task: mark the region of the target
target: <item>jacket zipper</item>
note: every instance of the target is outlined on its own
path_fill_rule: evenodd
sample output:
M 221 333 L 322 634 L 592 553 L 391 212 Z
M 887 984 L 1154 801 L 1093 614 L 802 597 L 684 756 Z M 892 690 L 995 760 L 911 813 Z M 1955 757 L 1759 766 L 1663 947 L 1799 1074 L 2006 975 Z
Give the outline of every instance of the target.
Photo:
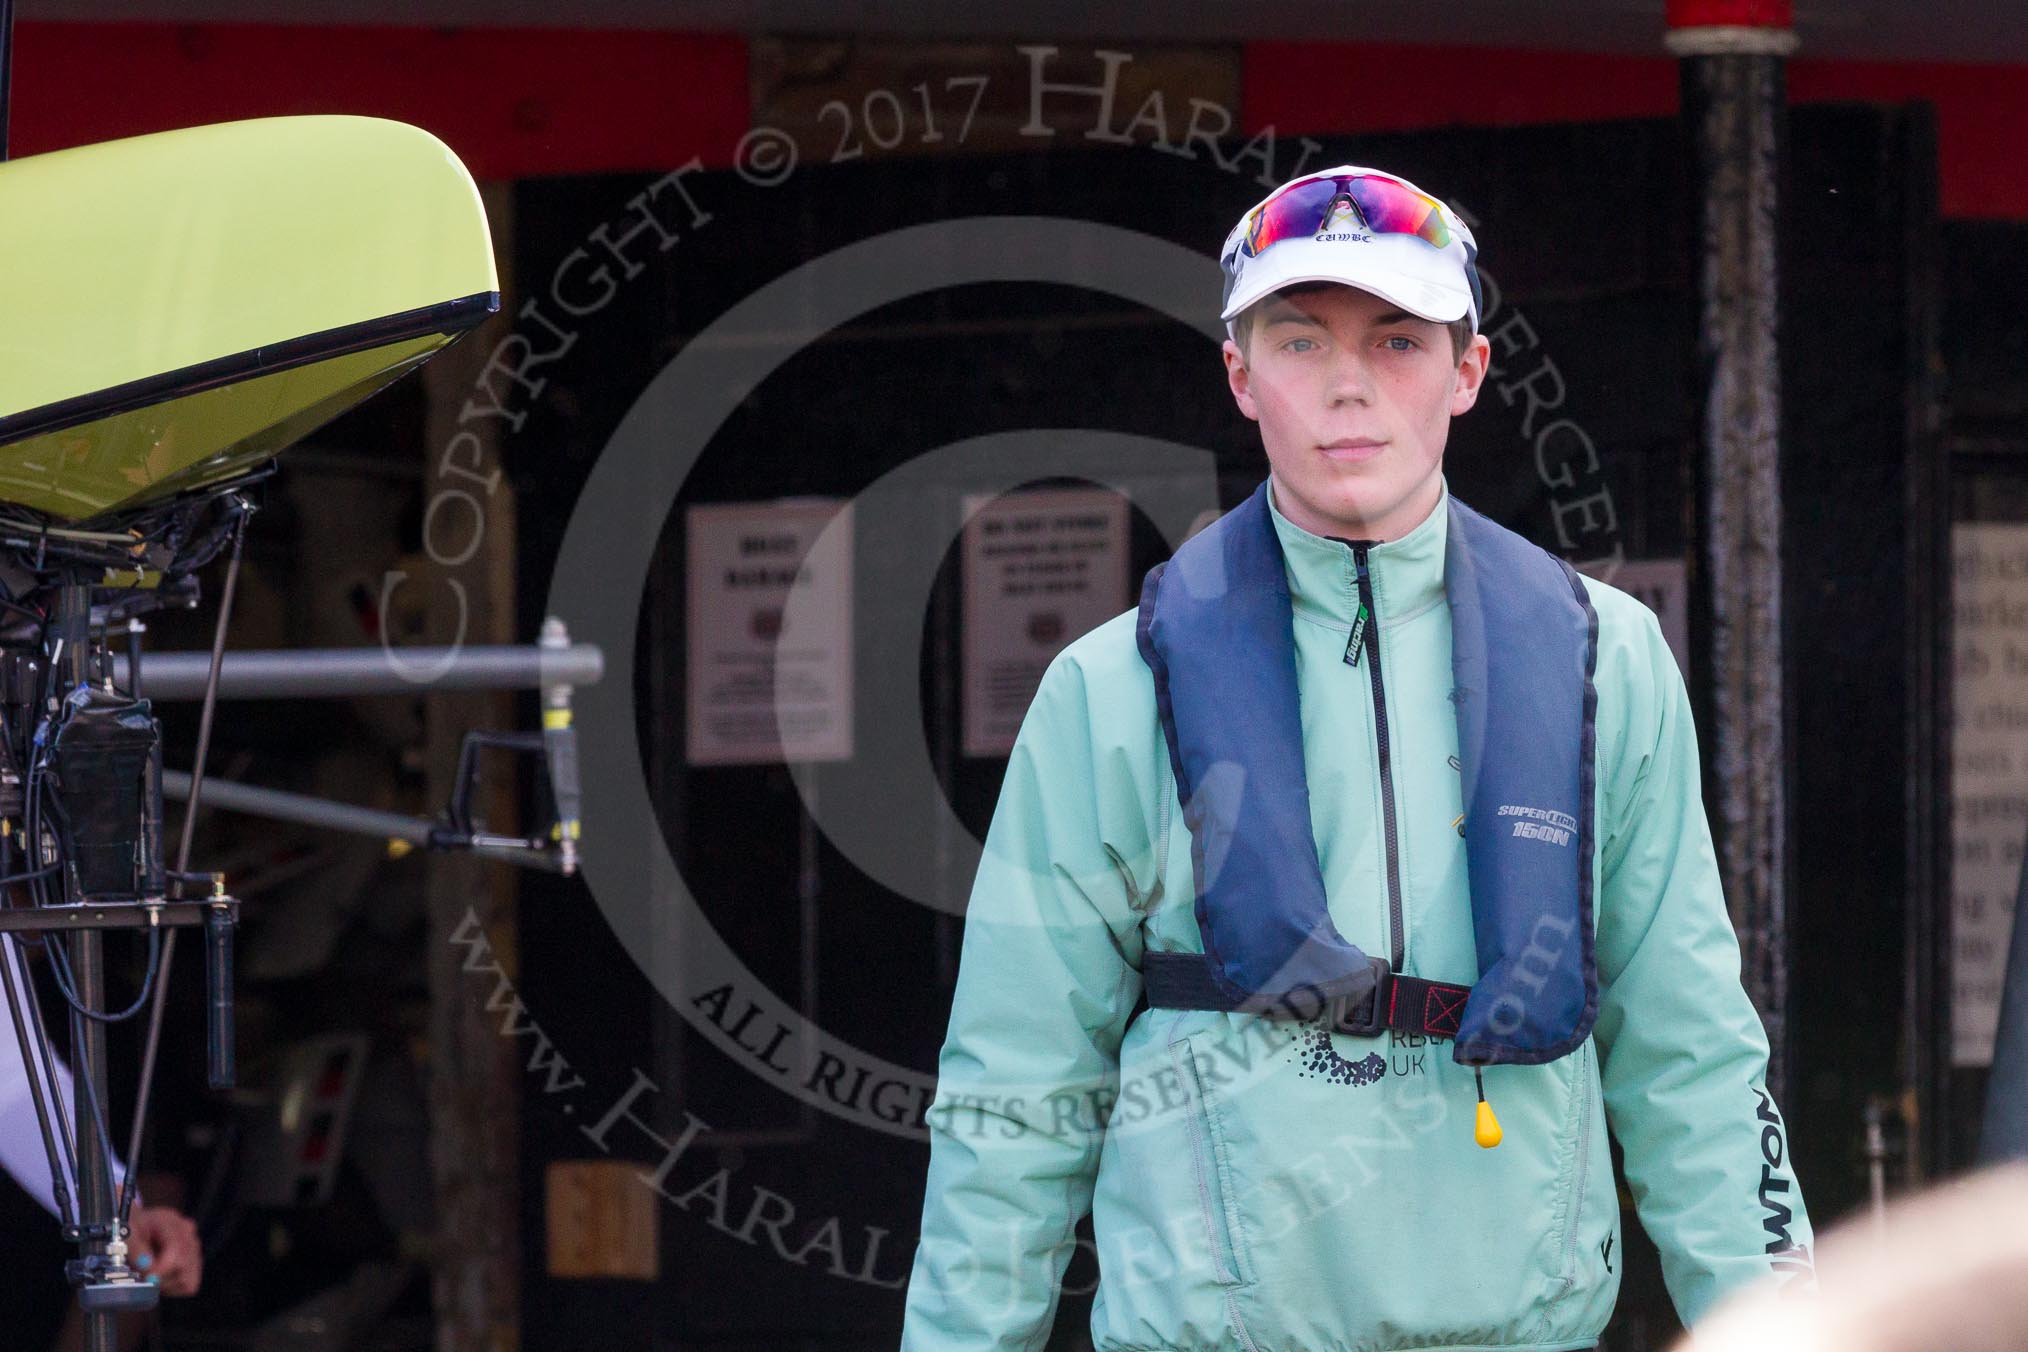
M 1574 1184 L 1566 1224 L 1564 1268 L 1566 1291 L 1575 1283 L 1575 1250 L 1578 1225 L 1584 1203 L 1588 1164 L 1591 1117 L 1590 1108 L 1590 1063 L 1591 1045 L 1588 1040 L 1580 1049 L 1580 1061 L 1574 1087 L 1580 1121 Z
M 1405 942 L 1395 799 L 1391 770 L 1390 740 L 1379 646 L 1379 623 L 1368 563 L 1368 543 L 1345 541 L 1353 549 L 1360 606 L 1344 660 L 1357 667 L 1362 640 L 1368 658 L 1377 734 L 1378 761 L 1382 800 L 1389 909 L 1392 969 L 1399 973 L 1405 964 Z

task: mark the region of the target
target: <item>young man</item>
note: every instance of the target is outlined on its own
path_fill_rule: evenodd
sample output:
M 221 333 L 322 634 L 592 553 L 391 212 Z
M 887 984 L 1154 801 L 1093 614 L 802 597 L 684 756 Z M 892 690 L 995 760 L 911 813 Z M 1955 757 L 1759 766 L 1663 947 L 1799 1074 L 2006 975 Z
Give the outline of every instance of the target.
M 1808 1283 L 1810 1232 L 1765 1077 L 1765 1033 L 1745 994 L 1700 795 L 1697 746 L 1683 680 L 1651 612 L 1451 499 L 1441 467 L 1450 419 L 1471 409 L 1488 368 L 1472 235 L 1455 214 L 1404 180 L 1348 164 L 1289 183 L 1243 216 L 1224 246 L 1227 380 L 1242 412 L 1259 423 L 1270 472 L 1261 487 L 1149 573 L 1139 606 L 1072 642 L 1047 669 L 1013 751 L 973 892 L 932 1122 L 932 1159 L 902 1345 L 911 1352 L 1042 1347 L 1078 1221 L 1091 1210 L 1099 1271 L 1092 1344 L 1107 1349 L 1582 1349 L 1597 1343 L 1619 1289 L 1619 1208 L 1606 1131 L 1623 1144 L 1628 1182 L 1686 1322 L 1732 1288 L 1765 1277 Z

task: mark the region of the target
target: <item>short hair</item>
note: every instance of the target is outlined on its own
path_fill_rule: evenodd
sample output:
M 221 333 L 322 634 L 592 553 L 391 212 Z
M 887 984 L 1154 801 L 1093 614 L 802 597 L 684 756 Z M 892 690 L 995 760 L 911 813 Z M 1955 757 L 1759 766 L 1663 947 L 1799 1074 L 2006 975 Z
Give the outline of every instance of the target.
M 1326 281 L 1314 281 L 1292 285 L 1270 293 L 1240 312 L 1231 322 L 1230 334 L 1244 357 L 1250 358 L 1249 344 L 1262 307 L 1275 296 L 1308 293 L 1343 284 Z M 1460 361 L 1474 334 L 1471 318 L 1468 314 L 1445 325 L 1450 335 L 1454 361 Z

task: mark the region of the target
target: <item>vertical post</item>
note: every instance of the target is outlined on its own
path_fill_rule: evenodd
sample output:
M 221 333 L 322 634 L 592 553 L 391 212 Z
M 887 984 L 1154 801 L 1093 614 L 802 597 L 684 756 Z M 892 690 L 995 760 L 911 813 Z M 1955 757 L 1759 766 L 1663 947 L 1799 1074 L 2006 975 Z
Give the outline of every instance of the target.
M 1695 602 L 1708 621 L 1709 645 L 1702 661 L 1707 717 L 1707 791 L 1724 888 L 1743 950 L 1745 987 L 1766 1022 L 1771 1048 L 1768 1085 L 1780 1101 L 1787 1064 L 1788 959 L 1787 874 L 1789 868 L 1782 606 L 1778 262 L 1779 192 L 1786 136 L 1785 58 L 1793 51 L 1792 0 L 1669 0 L 1667 48 L 1680 59 L 1681 108 L 1693 157 L 1698 214 L 1700 463 L 1697 471 L 1701 570 Z
M 107 1166 L 108 1139 L 101 1134 L 99 1117 L 110 1104 L 105 1024 L 73 1014 L 69 1020 L 73 1035 L 76 1155 L 79 1185 L 80 1257 L 105 1255 L 115 1220 L 111 1179 Z M 51 688 L 58 700 L 88 681 L 91 648 L 89 583 L 68 579 L 58 588 L 53 632 L 64 647 L 53 667 Z M 105 1008 L 102 934 L 82 928 L 65 937 L 78 1000 L 87 1010 Z M 109 1313 L 86 1313 L 84 1319 L 87 1352 L 115 1352 L 115 1317 Z M 66 895 L 67 902 L 83 903 L 83 895 Z M 67 893 L 73 879 L 63 876 Z
M 1955 653 L 1948 596 L 1952 574 L 1952 473 L 1941 430 L 1944 423 L 1940 331 L 1943 294 L 1935 110 L 1920 103 L 1901 112 L 1903 223 L 1906 410 L 1902 487 L 1906 588 L 1901 602 L 1908 638 L 1904 669 L 1905 766 L 1911 791 L 1907 801 L 1904 854 L 1906 862 L 1901 1073 L 1904 1101 L 1897 1117 L 1905 1133 L 1898 1183 L 1912 1190 L 1951 1156 L 1949 1021 L 1939 957 L 1947 954 L 1952 897 L 1950 819 L 1951 677 Z
M 521 1286 L 520 1144 L 519 1109 L 525 1047 L 512 1034 L 513 1017 L 463 965 L 471 950 L 452 938 L 477 922 L 504 974 L 518 971 L 516 869 L 462 855 L 433 853 L 428 860 L 429 1112 L 436 1237 L 432 1258 L 435 1347 L 441 1352 L 514 1352 L 519 1345 Z M 383 617 L 392 641 L 469 645 L 508 642 L 515 638 L 515 538 L 511 487 L 500 470 L 499 419 L 460 420 L 495 345 L 512 327 L 512 307 L 504 305 L 502 315 L 433 359 L 420 373 L 425 396 L 424 557 L 407 563 L 403 597 L 422 607 L 419 632 L 411 631 L 398 614 Z M 512 722 L 513 695 L 488 691 L 433 693 L 424 685 L 427 788 L 431 802 L 448 802 L 465 731 Z M 510 294 L 511 195 L 503 184 L 480 185 L 505 294 Z M 514 806 L 512 787 L 497 771 L 482 781 L 485 797 L 473 806 L 496 830 L 509 826 Z

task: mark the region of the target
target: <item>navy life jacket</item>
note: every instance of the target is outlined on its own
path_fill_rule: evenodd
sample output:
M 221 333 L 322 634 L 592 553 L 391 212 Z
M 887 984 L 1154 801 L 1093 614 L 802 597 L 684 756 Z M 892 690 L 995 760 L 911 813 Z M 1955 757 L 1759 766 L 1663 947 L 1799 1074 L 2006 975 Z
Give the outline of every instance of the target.
M 1334 1011 L 1334 1027 L 1370 1035 L 1392 1028 L 1455 1036 L 1454 1059 L 1465 1064 L 1542 1063 L 1577 1049 L 1591 1029 L 1597 1006 L 1592 920 L 1597 619 L 1581 577 L 1567 563 L 1449 496 L 1444 585 L 1452 619 L 1454 695 L 1464 806 L 1464 831 L 1479 979 L 1469 988 L 1404 976 L 1340 936 L 1331 919 L 1310 817 L 1289 585 L 1264 481 L 1245 501 L 1206 527 L 1145 576 L 1138 612 L 1137 643 L 1153 673 L 1158 709 L 1192 841 L 1195 910 L 1205 954 L 1146 954 L 1143 969 L 1150 1005 L 1251 1010 L 1280 1017 Z

